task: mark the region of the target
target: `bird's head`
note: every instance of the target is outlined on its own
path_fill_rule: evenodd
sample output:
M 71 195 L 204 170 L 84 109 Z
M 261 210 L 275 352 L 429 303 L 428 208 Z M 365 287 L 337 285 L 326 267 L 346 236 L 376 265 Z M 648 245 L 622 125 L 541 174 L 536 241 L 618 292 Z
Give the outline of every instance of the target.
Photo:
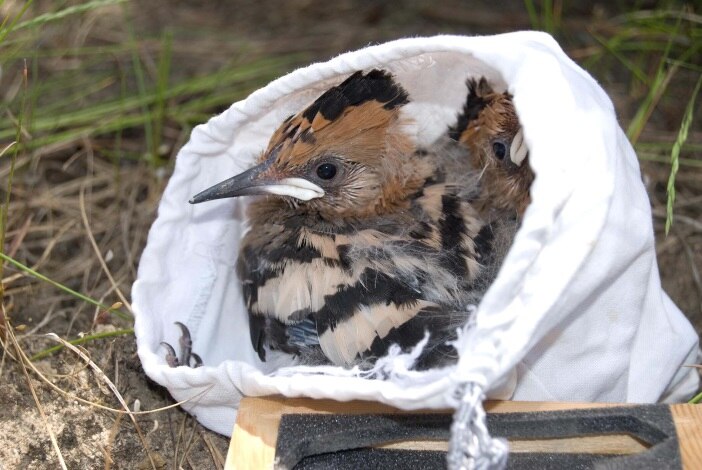
M 528 151 L 524 142 L 522 130 L 511 97 L 508 93 L 498 93 L 493 90 L 484 77 L 477 81 L 473 78 L 467 82 L 468 94 L 464 108 L 457 125 L 453 130 L 453 136 L 473 150 L 472 157 L 476 167 L 481 168 L 490 161 L 502 166 L 506 169 L 515 171 L 526 164 L 528 156 Z
M 419 190 L 428 170 L 412 161 L 413 144 L 406 131 L 407 123 L 400 115 L 400 108 L 408 102 L 408 94 L 386 71 L 374 70 L 367 73 L 356 72 L 339 85 L 328 90 L 303 111 L 285 120 L 273 135 L 266 150 L 260 156 L 257 165 L 198 194 L 189 202 L 196 203 L 214 199 L 247 195 L 268 195 L 283 199 L 296 207 L 317 212 L 327 218 L 351 216 L 357 217 L 391 210 L 405 199 L 408 194 Z
M 506 93 L 496 93 L 485 79 L 481 77 L 479 81 L 472 79 L 468 81 L 468 95 L 462 113 L 459 117 L 457 125 L 451 130 L 451 136 L 465 145 L 470 149 L 471 161 L 474 168 L 481 173 L 481 185 L 493 200 L 487 202 L 500 209 L 515 208 L 521 215 L 529 202 L 529 190 L 534 177 L 528 162 L 528 150 L 523 137 L 523 131 L 510 95 Z

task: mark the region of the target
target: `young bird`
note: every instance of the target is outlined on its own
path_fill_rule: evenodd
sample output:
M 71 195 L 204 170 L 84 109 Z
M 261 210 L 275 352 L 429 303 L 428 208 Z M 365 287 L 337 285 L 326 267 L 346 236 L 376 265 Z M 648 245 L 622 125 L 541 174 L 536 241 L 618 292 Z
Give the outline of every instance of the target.
M 530 202 L 529 190 L 535 176 L 528 163 L 528 152 L 523 137 L 523 133 L 511 97 L 508 93 L 495 93 L 484 77 L 478 81 L 471 79 L 467 82 L 468 94 L 465 105 L 456 125 L 450 132 L 450 137 L 461 142 L 470 150 L 470 158 L 475 169 L 480 172 L 480 196 L 473 204 L 485 219 L 490 221 L 511 216 L 521 217 Z
M 250 320 L 251 341 L 261 360 L 266 360 L 267 348 L 301 356 L 302 362 L 317 362 L 320 350 L 324 361 L 343 366 L 366 363 L 382 355 L 393 342 L 405 348 L 418 344 L 428 330 L 430 338 L 416 367 L 428 369 L 456 358 L 454 349 L 446 343 L 467 320 L 467 306 L 478 302 L 491 279 L 486 278 L 483 266 L 491 260 L 492 229 L 483 223 L 469 202 L 475 195 L 474 177 L 466 149 L 447 138 L 429 150 L 417 150 L 407 134 L 408 123 L 399 112 L 409 100 L 407 92 L 386 71 L 374 70 L 367 73 L 356 72 L 339 85 L 328 90 L 305 110 L 284 120 L 254 167 L 196 195 L 190 203 L 247 195 L 263 196 L 252 201 L 248 212 L 250 229 L 242 240 L 237 267 Z

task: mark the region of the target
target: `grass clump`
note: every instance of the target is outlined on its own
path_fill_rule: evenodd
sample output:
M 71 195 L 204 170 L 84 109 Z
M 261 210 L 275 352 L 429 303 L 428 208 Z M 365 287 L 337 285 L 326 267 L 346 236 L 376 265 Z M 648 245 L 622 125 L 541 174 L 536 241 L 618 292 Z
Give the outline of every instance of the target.
M 148 223 L 135 228 L 136 220 L 128 220 L 128 215 L 142 211 L 148 220 L 153 216 L 155 202 L 163 188 L 157 168 L 169 171 L 175 153 L 195 125 L 279 75 L 301 58 L 297 54 L 275 56 L 253 53 L 246 44 L 240 44 L 241 50 L 216 70 L 173 70 L 173 60 L 183 63 L 183 56 L 174 56 L 174 34 L 170 30 L 146 37 L 132 18 L 134 7 L 123 0 L 97 0 L 65 4 L 55 11 L 41 11 L 30 2 L 5 5 L 10 13 L 4 18 L 0 31 L 0 63 L 3 69 L 0 85 L 7 91 L 0 102 L 0 112 L 10 119 L 0 119 L 0 142 L 4 142 L 0 171 L 3 192 L 0 222 L 3 267 L 7 265 L 96 308 L 116 314 L 123 322 L 121 330 L 129 331 L 132 317 L 120 311 L 112 311 L 99 292 L 128 291 Z M 58 250 L 71 251 L 94 231 L 96 240 L 91 240 L 97 258 L 123 252 L 127 243 L 126 267 L 113 273 L 103 259 L 100 265 L 105 275 L 101 276 L 91 253 L 82 246 L 74 260 L 62 266 L 47 255 Z M 67 23 L 78 27 L 108 28 L 115 39 L 97 41 L 91 33 L 73 37 L 70 25 L 58 40 L 46 41 L 47 28 Z M 35 289 L 25 276 L 9 276 L 6 304 L 15 307 L 12 297 Z M 114 213 L 115 220 L 123 220 L 121 233 L 110 233 L 114 225 L 102 223 L 87 225 L 95 211 Z M 33 192 L 35 204 L 49 203 L 42 215 L 28 217 L 23 197 Z M 136 182 L 130 175 L 131 188 L 124 188 L 122 178 L 144 164 L 151 170 L 140 172 Z M 65 228 L 76 213 L 84 213 L 85 233 L 77 225 Z M 75 285 L 77 272 L 88 272 L 81 285 Z M 50 160 L 63 160 L 58 175 Z M 24 184 L 12 186 L 18 170 Z M 82 173 L 84 180 L 80 187 L 75 185 L 75 177 Z M 6 253 L 6 236 L 15 249 Z M 43 268 L 56 274 L 49 276 L 42 273 Z M 111 17 L 107 25 L 99 22 Z M 59 67 L 49 71 L 50 64 Z M 19 228 L 28 223 L 26 231 Z
M 62 469 L 71 463 L 60 433 L 52 426 L 53 392 L 105 408 L 100 392 L 106 382 L 111 400 L 118 399 L 122 409 L 130 414 L 127 404 L 136 397 L 119 382 L 120 370 L 138 369 L 136 355 L 122 351 L 110 354 L 114 344 L 133 335 L 133 317 L 127 300 L 141 250 L 176 153 L 194 127 L 302 61 L 300 53 L 267 54 L 242 41 L 229 45 L 228 60 L 204 67 L 195 64 L 199 51 L 186 48 L 191 31 L 145 28 L 133 2 L 106 0 L 37 3 L 0 0 L 0 127 L 0 272 L 2 301 L 0 315 L 0 374 L 6 396 L 11 376 L 27 384 L 51 445 L 45 453 L 55 455 Z M 73 362 L 88 364 L 100 383 L 88 390 L 79 383 L 84 366 L 70 367 Z M 159 459 L 149 450 L 144 461 L 149 468 L 157 465 Z M 136 420 L 130 415 L 143 450 L 148 448 Z M 46 331 L 56 332 L 58 345 L 47 344 Z M 70 369 L 66 374 L 45 373 L 46 363 L 59 370 Z M 104 457 L 107 469 L 112 461 L 110 444 Z M 101 350 L 93 361 L 89 350 Z M 0 399 L 0 421 L 6 404 Z M 110 441 L 118 440 L 118 425 Z M 5 367 L 8 357 L 15 366 Z M 144 400 L 145 383 L 140 389 Z
M 669 164 L 666 188 L 667 196 L 665 207 L 665 231 L 667 235 L 672 225 L 675 200 L 675 183 L 680 167 L 702 168 L 702 160 L 698 159 L 700 142 L 688 140 L 689 132 L 698 116 L 695 103 L 702 74 L 702 17 L 694 13 L 691 6 L 685 6 L 675 2 L 660 2 L 655 9 L 649 10 L 635 8 L 615 16 L 605 27 L 592 26 L 591 32 L 600 47 L 594 48 L 584 60 L 584 65 L 598 75 L 610 80 L 614 72 L 618 80 L 628 76 L 628 93 L 632 99 L 628 109 L 634 111 L 626 127 L 626 133 L 642 160 Z

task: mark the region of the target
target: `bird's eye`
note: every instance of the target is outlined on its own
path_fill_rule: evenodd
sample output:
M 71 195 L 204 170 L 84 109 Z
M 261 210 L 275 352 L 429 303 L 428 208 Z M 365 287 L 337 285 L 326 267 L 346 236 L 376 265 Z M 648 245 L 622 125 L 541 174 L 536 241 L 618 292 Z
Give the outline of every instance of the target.
M 499 142 L 494 142 L 492 145 L 493 151 L 496 158 L 501 161 L 506 157 L 507 153 L 507 149 L 506 145 L 502 142 L 497 141 Z
M 334 164 L 330 163 L 323 163 L 316 168 L 316 173 L 319 178 L 323 180 L 330 180 L 334 178 L 337 173 L 337 168 Z

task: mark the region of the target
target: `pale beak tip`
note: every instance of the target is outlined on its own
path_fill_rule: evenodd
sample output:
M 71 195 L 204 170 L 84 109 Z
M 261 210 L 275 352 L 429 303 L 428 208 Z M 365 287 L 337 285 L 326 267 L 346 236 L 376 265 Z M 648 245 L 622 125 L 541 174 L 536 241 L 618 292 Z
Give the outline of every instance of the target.
M 206 196 L 201 193 L 195 195 L 188 200 L 189 203 L 193 205 L 201 203 L 205 201 L 209 200 Z

